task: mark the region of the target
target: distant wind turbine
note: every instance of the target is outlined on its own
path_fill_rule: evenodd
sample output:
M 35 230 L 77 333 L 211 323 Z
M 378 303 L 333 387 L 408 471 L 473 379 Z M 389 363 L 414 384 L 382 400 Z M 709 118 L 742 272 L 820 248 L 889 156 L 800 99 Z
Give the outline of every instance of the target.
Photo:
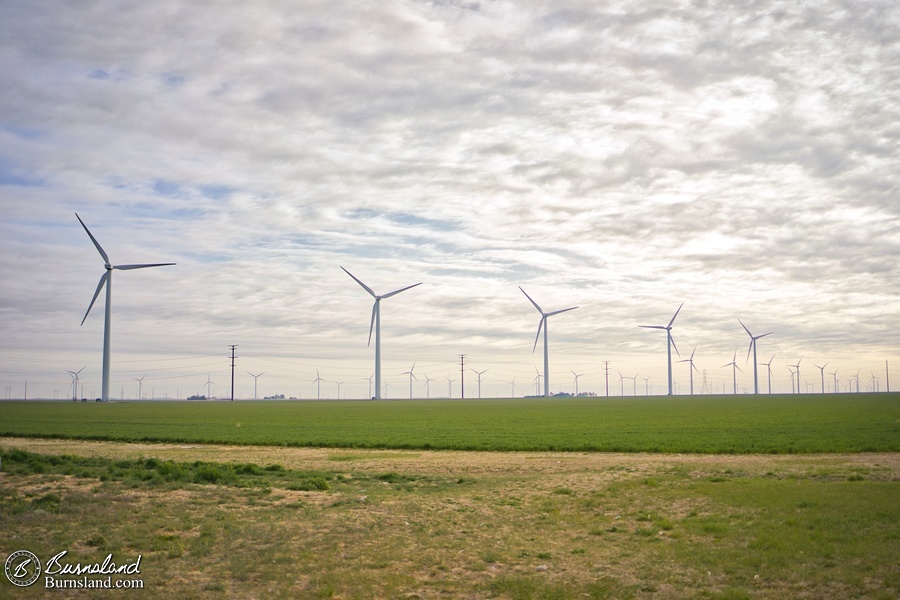
M 837 375 L 838 369 L 836 368 L 834 372 L 829 374 L 833 376 L 834 388 L 833 390 L 835 394 L 839 392 L 839 385 Z
M 550 397 L 549 386 L 549 357 L 547 323 L 549 317 L 578 308 L 577 306 L 545 313 L 541 307 L 527 294 L 521 286 L 518 287 L 526 296 L 541 315 L 542 317 L 540 321 L 533 349 L 533 353 L 536 348 L 537 342 L 540 337 L 542 327 L 544 334 L 543 340 L 544 346 L 544 397 Z
M 688 362 L 690 365 L 689 371 L 690 375 L 690 394 L 693 395 L 693 372 L 696 371 L 699 373 L 699 369 L 695 366 L 693 361 L 694 355 L 696 351 L 696 345 L 689 359 L 684 359 L 677 362 Z
M 211 385 L 215 385 L 215 383 L 211 381 L 209 373 L 208 374 L 208 379 L 206 383 L 208 390 L 207 395 L 207 399 L 211 399 L 211 393 L 210 388 L 211 390 Z
M 259 374 L 255 375 L 249 372 L 246 372 L 254 378 L 254 400 L 257 400 L 258 396 L 257 395 L 257 381 L 260 376 L 264 374 L 264 371 Z
M 369 338 L 367 345 L 371 344 L 372 333 L 374 328 L 375 336 L 375 381 L 376 399 L 381 399 L 381 351 L 380 328 L 380 301 L 393 296 L 411 288 L 421 285 L 421 282 L 395 290 L 386 294 L 380 295 L 376 294 L 373 290 L 343 267 L 340 268 L 352 278 L 366 291 L 374 298 L 370 327 Z
M 790 379 L 792 390 L 792 394 L 797 393 L 795 389 L 795 372 L 792 365 L 788 365 L 787 368 L 789 369 L 790 375 Z
M 446 377 L 446 378 L 448 382 L 448 399 L 453 397 L 452 396 L 452 382 L 456 380 L 448 377 Z
M 798 360 L 798 363 L 794 365 L 789 365 L 795 368 L 796 374 L 797 392 L 799 395 L 800 391 L 801 382 L 800 375 L 800 364 L 802 360 L 803 356 Z M 793 392 L 793 386 L 792 389 Z
M 78 388 L 79 374 L 84 370 L 85 366 L 77 371 L 73 371 L 67 370 L 67 371 L 73 378 L 73 401 L 77 401 Z
M 334 382 L 337 386 L 337 398 L 341 400 L 341 386 L 345 382 L 340 382 L 336 381 Z
M 139 387 L 138 400 L 142 400 L 142 382 L 143 380 L 146 376 L 146 374 L 140 378 L 131 378 L 134 380 L 139 382 Z
M 482 376 L 488 369 L 481 371 L 480 372 L 474 369 L 472 369 L 476 374 L 477 375 L 478 391 L 478 398 L 481 399 L 481 388 Z
M 666 326 L 659 325 L 655 326 L 638 326 L 644 328 L 649 328 L 665 330 L 667 333 L 667 350 L 668 372 L 668 395 L 673 395 L 673 379 L 672 364 L 671 349 L 674 347 L 678 355 L 680 356 L 671 334 L 671 330 L 675 319 L 683 306 L 683 302 Z
M 416 362 L 414 361 L 413 365 L 409 371 L 400 374 L 409 374 L 409 398 L 412 399 L 413 395 L 413 379 L 418 381 L 417 377 L 413 373 Z
M 145 268 L 176 265 L 175 263 L 132 264 L 120 265 L 112 265 L 107 254 L 77 214 L 75 215 L 83 227 L 103 259 L 105 264 L 105 271 L 101 278 L 81 324 L 83 325 L 103 287 L 106 286 L 103 353 L 102 358 L 102 387 L 101 398 L 103 402 L 108 402 L 109 398 L 111 338 L 111 279 L 113 270 L 131 270 Z
M 620 391 L 620 396 L 624 397 L 624 379 L 627 378 L 623 376 L 620 371 L 616 371 L 619 375 Z
M 584 375 L 584 373 L 580 374 L 575 373 L 575 371 L 570 369 L 574 377 L 575 385 L 575 397 L 579 396 L 579 378 Z
M 320 388 L 321 382 L 326 380 L 321 378 L 318 369 L 316 372 L 318 376 L 314 379 L 312 383 L 316 383 L 317 385 L 317 399 L 321 399 L 320 394 Z
M 372 399 L 372 387 L 373 383 L 374 371 L 373 374 L 367 378 L 365 379 L 367 380 L 369 385 L 368 390 L 368 398 Z
M 427 374 L 424 374 L 425 378 L 426 396 L 427 399 L 430 399 L 430 383 L 431 379 L 429 378 Z
M 647 377 L 642 377 L 643 380 L 644 378 L 645 384 L 645 396 L 649 396 L 649 379 L 653 376 L 649 376 Z
M 774 354 L 768 363 L 759 363 L 767 365 L 768 381 L 768 394 L 772 395 L 771 394 L 771 379 L 772 371 L 771 364 L 774 359 L 775 355 Z
M 733 383 L 734 389 L 733 393 L 735 394 L 737 393 L 736 388 L 736 373 L 739 369 L 742 373 L 743 371 L 736 365 L 736 349 L 735 351 L 732 362 L 726 364 L 721 367 L 723 368 L 729 366 L 733 366 Z
M 533 381 L 534 384 L 535 382 L 536 387 L 536 391 L 535 395 L 540 397 L 540 391 L 541 377 L 540 373 L 537 369 L 535 366 L 536 376 Z
M 830 363 L 826 362 L 825 364 L 821 366 L 817 365 L 814 364 L 815 367 L 820 369 L 821 380 L 822 392 L 820 393 L 824 394 L 825 392 L 824 375 L 824 368 Z
M 516 389 L 515 378 L 512 378 L 514 379 L 510 382 L 511 386 L 511 398 L 515 398 L 515 391 Z
M 747 358 L 748 360 L 752 349 L 754 361 L 754 394 L 758 394 L 758 384 L 757 361 L 757 340 L 763 337 L 770 335 L 773 332 L 770 332 L 756 336 L 753 335 L 740 319 L 738 319 L 741 325 L 750 337 L 750 343 L 748 350 Z

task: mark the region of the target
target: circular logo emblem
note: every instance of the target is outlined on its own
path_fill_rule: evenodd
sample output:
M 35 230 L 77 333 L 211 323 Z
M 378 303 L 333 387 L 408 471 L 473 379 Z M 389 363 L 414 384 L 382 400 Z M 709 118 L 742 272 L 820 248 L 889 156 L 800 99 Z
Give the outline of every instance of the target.
M 5 565 L 5 573 L 10 582 L 15 585 L 21 587 L 26 587 L 32 585 L 39 577 L 41 573 L 41 564 L 37 556 L 31 552 L 24 550 L 19 550 L 11 554 L 7 559 Z

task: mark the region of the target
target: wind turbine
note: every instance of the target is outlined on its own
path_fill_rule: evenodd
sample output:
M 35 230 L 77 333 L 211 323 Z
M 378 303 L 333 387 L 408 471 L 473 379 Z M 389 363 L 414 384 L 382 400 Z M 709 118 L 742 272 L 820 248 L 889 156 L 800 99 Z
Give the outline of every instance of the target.
M 723 368 L 729 366 L 733 366 L 733 392 L 736 396 L 736 374 L 737 370 L 743 371 L 737 366 L 736 361 L 736 349 L 735 351 L 732 362 L 726 364 L 721 367 Z
M 856 392 L 857 394 L 860 393 L 859 378 L 860 369 L 859 371 L 858 369 L 856 376 L 855 374 L 856 386 Z
M 448 399 L 452 398 L 452 382 L 456 380 L 448 377 L 444 377 L 447 379 L 448 383 Z
M 837 375 L 838 369 L 836 368 L 834 372 L 829 374 L 833 376 L 834 386 L 833 390 L 835 394 L 839 392 L 838 385 L 838 380 Z
M 341 398 L 341 393 L 340 389 L 344 382 L 340 382 L 336 381 L 334 382 L 337 386 L 337 396 L 340 401 Z
M 645 396 L 649 396 L 649 380 L 652 376 L 645 377 L 647 378 L 642 377 L 643 380 L 644 378 L 645 384 Z
M 790 374 L 790 378 L 792 389 L 792 394 L 796 393 L 794 384 L 795 382 L 795 372 L 792 365 L 788 365 L 787 367 L 789 370 Z
M 102 360 L 102 388 L 101 397 L 103 402 L 109 402 L 110 363 L 111 316 L 111 279 L 113 270 L 130 270 L 154 267 L 175 265 L 175 263 L 134 264 L 118 265 L 112 265 L 107 254 L 77 214 L 75 215 L 87 233 L 104 261 L 105 271 L 101 278 L 81 324 L 84 323 L 103 287 L 106 286 L 103 351 Z
M 772 332 L 765 333 L 757 336 L 753 336 L 749 329 L 744 325 L 739 318 L 739 322 L 750 337 L 750 343 L 748 350 L 747 358 L 748 360 L 752 349 L 754 361 L 754 394 L 758 394 L 758 385 L 757 362 L 757 340 L 771 334 Z
M 515 379 L 515 378 L 510 382 L 511 386 L 511 398 L 515 398 L 515 392 L 516 388 Z
M 215 383 L 211 381 L 209 373 L 208 374 L 208 379 L 206 383 L 208 389 L 207 396 L 207 400 L 211 399 L 211 390 L 210 392 L 211 385 L 215 385 Z
M 826 362 L 825 364 L 821 366 L 817 365 L 814 364 L 815 367 L 820 369 L 821 380 L 822 392 L 820 393 L 824 394 L 825 392 L 824 375 L 824 368 L 830 363 Z
M 774 354 L 768 363 L 759 363 L 767 365 L 768 381 L 768 394 L 772 395 L 771 394 L 771 379 L 772 371 L 771 364 L 774 359 L 775 355 Z
M 624 381 L 625 377 L 622 375 L 620 371 L 616 371 L 619 375 L 620 391 L 620 396 L 624 397 Z
M 368 398 L 372 399 L 372 389 L 374 373 L 372 375 L 367 378 L 365 378 L 368 382 L 369 385 L 368 390 Z
M 673 395 L 673 384 L 672 365 L 671 350 L 673 346 L 679 356 L 680 356 L 671 334 L 671 329 L 675 319 L 683 306 L 683 302 L 666 326 L 640 326 L 638 327 L 666 330 L 667 334 L 667 347 L 668 369 L 668 395 Z
M 800 391 L 801 380 L 800 377 L 800 369 L 799 367 L 803 357 L 802 355 L 797 364 L 793 365 L 788 365 L 794 367 L 796 371 L 797 392 L 799 395 Z M 793 386 L 792 389 L 793 392 Z
M 255 375 L 249 372 L 246 372 L 254 378 L 254 400 L 257 400 L 257 383 L 258 377 L 259 377 L 265 373 L 263 372 L 259 373 L 261 374 Z
M 585 374 L 581 373 L 583 374 L 578 374 L 574 372 L 575 371 L 570 369 L 574 377 L 575 383 L 575 397 L 579 396 L 579 378 Z
M 138 400 L 142 400 L 142 382 L 143 380 L 146 376 L 146 374 L 140 378 L 131 378 L 134 380 L 139 382 L 139 389 Z
M 326 380 L 321 378 L 318 369 L 317 372 L 317 376 L 313 381 L 312 383 L 316 383 L 317 385 L 317 399 L 320 399 L 320 388 L 321 382 Z
M 430 400 L 430 383 L 431 379 L 425 374 L 426 397 L 426 398 Z
M 696 345 L 689 359 L 684 359 L 677 362 L 688 362 L 690 365 L 689 374 L 690 372 L 690 394 L 693 395 L 693 372 L 696 371 L 699 373 L 699 369 L 694 365 L 693 360 L 696 349 Z
M 535 383 L 536 387 L 536 396 L 540 396 L 540 385 L 542 376 L 541 376 L 539 370 L 538 372 L 537 367 L 535 367 L 536 375 L 535 380 L 534 378 L 533 383 Z
M 544 335 L 543 341 L 544 345 L 544 396 L 549 398 L 549 362 L 548 339 L 548 332 L 547 334 L 548 325 L 547 321 L 549 317 L 578 308 L 577 306 L 546 313 L 541 308 L 524 290 L 520 285 L 519 288 L 526 296 L 542 316 L 537 332 L 533 349 L 533 353 L 536 348 L 537 342 L 540 336 L 541 330 L 543 327 Z
M 77 371 L 73 371 L 67 370 L 67 371 L 73 378 L 73 401 L 77 401 L 78 382 L 80 373 L 87 367 L 83 367 Z
M 367 345 L 371 344 L 372 333 L 374 328 L 375 336 L 375 381 L 376 399 L 381 400 L 381 352 L 380 329 L 380 301 L 400 293 L 411 288 L 421 285 L 421 282 L 381 295 L 377 295 L 373 290 L 343 267 L 340 268 L 343 270 L 374 298 L 370 327 L 369 338 Z
M 478 398 L 481 399 L 481 386 L 482 376 L 488 369 L 481 371 L 480 372 L 474 369 L 471 370 L 477 374 L 478 392 Z
M 412 399 L 413 395 L 413 389 L 412 382 L 414 378 L 417 382 L 418 380 L 416 376 L 415 376 L 413 372 L 415 365 L 415 360 L 413 364 L 409 371 L 400 374 L 409 374 L 409 398 Z

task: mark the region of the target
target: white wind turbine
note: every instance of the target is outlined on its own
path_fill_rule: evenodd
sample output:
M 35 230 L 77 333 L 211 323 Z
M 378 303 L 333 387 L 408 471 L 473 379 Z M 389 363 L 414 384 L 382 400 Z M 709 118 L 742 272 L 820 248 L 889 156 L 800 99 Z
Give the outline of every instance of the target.
M 549 398 L 549 362 L 548 339 L 548 332 L 547 334 L 548 325 L 547 321 L 549 317 L 578 308 L 577 306 L 545 313 L 539 305 L 519 286 L 519 288 L 526 296 L 542 316 L 537 332 L 533 349 L 534 352 L 543 327 L 544 335 L 543 341 L 544 345 L 544 352 L 543 356 L 544 360 L 544 396 Z
M 425 373 L 425 377 L 426 397 L 428 399 L 430 399 L 430 383 L 431 379 Z
M 826 362 L 825 364 L 821 366 L 817 365 L 814 364 L 815 367 L 820 369 L 821 379 L 822 391 L 823 395 L 825 393 L 824 374 L 824 368 L 830 363 Z
M 726 364 L 721 367 L 723 368 L 729 366 L 733 366 L 733 393 L 735 394 L 737 393 L 736 388 L 736 373 L 739 369 L 742 373 L 743 371 L 736 365 L 736 349 L 735 351 L 732 362 Z
M 448 382 L 448 399 L 452 398 L 452 383 L 456 380 L 449 377 L 445 376 Z
M 699 369 L 695 366 L 693 361 L 694 355 L 696 351 L 696 345 L 689 359 L 684 359 L 677 362 L 688 362 L 690 365 L 689 374 L 690 372 L 690 394 L 693 395 L 693 372 L 696 371 L 699 373 Z
M 257 382 L 259 377 L 265 373 L 263 371 L 259 374 L 255 375 L 249 372 L 247 372 L 250 376 L 254 378 L 254 400 L 258 400 L 257 391 Z
M 312 383 L 316 383 L 317 385 L 317 399 L 321 399 L 320 394 L 320 388 L 321 382 L 326 380 L 321 378 L 318 369 L 316 372 L 318 376 L 314 379 Z
M 758 385 L 757 362 L 757 340 L 771 334 L 772 332 L 765 333 L 754 337 L 748 329 L 739 318 L 739 322 L 750 337 L 750 344 L 748 348 L 748 353 L 747 358 L 748 360 L 752 349 L 754 362 L 754 394 L 758 394 Z
M 575 373 L 574 370 L 570 369 L 574 377 L 575 385 L 575 396 L 577 397 L 579 394 L 579 378 L 584 375 L 584 373 L 580 374 Z
M 216 384 L 215 383 L 211 381 L 209 372 L 208 374 L 208 379 L 206 383 L 208 389 L 206 398 L 209 400 L 212 398 L 211 395 L 211 386 Z
M 146 374 L 140 378 L 131 378 L 134 380 L 139 382 L 139 391 L 137 399 L 142 401 L 142 384 L 143 380 L 146 376 Z
M 666 330 L 667 334 L 667 350 L 668 372 L 668 395 L 673 395 L 673 381 L 672 364 L 671 349 L 674 347 L 678 355 L 680 356 L 671 334 L 671 330 L 675 319 L 683 306 L 683 302 L 676 311 L 672 318 L 666 326 L 640 326 L 638 327 Z
M 515 398 L 516 397 L 515 392 L 516 388 L 515 379 L 514 377 L 513 379 L 510 383 L 511 387 L 511 398 Z
M 377 295 L 373 290 L 343 267 L 340 268 L 343 270 L 374 298 L 370 327 L 369 338 L 367 345 L 371 344 L 372 333 L 374 328 L 375 336 L 375 381 L 376 399 L 381 400 L 381 356 L 380 333 L 380 301 L 400 293 L 411 288 L 421 285 L 421 282 L 381 295 Z
M 649 379 L 653 377 L 651 376 L 653 375 L 646 377 L 641 377 L 645 382 L 645 396 L 649 396 Z
M 793 365 L 788 365 L 795 368 L 795 378 L 797 386 L 797 394 L 801 393 L 800 364 L 802 360 L 803 356 L 802 355 L 797 364 Z M 793 384 L 792 386 L 792 393 L 793 391 Z
M 772 395 L 771 394 L 771 380 L 772 370 L 771 365 L 775 357 L 774 353 L 772 357 L 768 363 L 759 363 L 767 365 L 768 381 L 768 394 Z
M 409 398 L 412 399 L 413 395 L 413 379 L 418 381 L 417 377 L 413 373 L 416 362 L 415 360 L 413 364 L 409 371 L 400 374 L 409 374 Z
M 488 369 L 481 371 L 480 372 L 474 369 L 471 370 L 477 374 L 478 392 L 478 398 L 481 399 L 481 388 L 482 376 Z
M 77 371 L 73 371 L 67 370 L 67 371 L 73 378 L 73 401 L 77 401 L 78 388 L 78 384 L 80 373 L 84 370 L 85 366 Z
M 101 397 L 103 402 L 109 402 L 110 362 L 111 348 L 110 344 L 111 334 L 111 278 L 113 270 L 130 270 L 154 267 L 175 265 L 175 263 L 134 264 L 118 265 L 112 265 L 107 254 L 76 213 L 76 217 L 86 231 L 105 263 L 105 272 L 101 277 L 93 297 L 82 321 L 82 326 L 85 321 L 102 289 L 106 285 L 104 336 L 102 362 L 102 388 Z

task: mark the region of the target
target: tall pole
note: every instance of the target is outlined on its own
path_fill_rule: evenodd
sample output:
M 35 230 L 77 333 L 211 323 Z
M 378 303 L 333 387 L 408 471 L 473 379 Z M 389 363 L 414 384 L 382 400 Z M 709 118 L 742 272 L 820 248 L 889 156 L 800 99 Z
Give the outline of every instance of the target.
M 375 329 L 375 382 L 376 400 L 380 400 L 382 398 L 381 391 L 382 388 L 381 383 L 381 356 L 380 333 L 380 298 L 376 297 L 374 305 Z
M 101 396 L 102 402 L 109 402 L 110 367 L 111 363 L 110 356 L 111 349 L 110 345 L 111 333 L 111 292 L 112 270 L 111 266 L 107 265 L 106 297 L 104 323 L 104 337 L 102 363 L 102 389 Z
M 461 399 L 465 399 L 464 386 L 464 377 L 465 369 L 464 362 L 465 354 L 459 355 L 460 359 L 461 386 Z
M 885 367 L 886 387 L 886 391 L 890 393 L 889 375 L 888 360 L 886 360 L 885 363 Z
M 234 402 L 234 380 L 235 358 L 236 358 L 235 354 L 235 350 L 238 345 L 229 345 L 231 349 L 231 401 Z
M 668 370 L 668 395 L 673 395 L 673 376 L 672 367 L 671 348 L 672 344 L 671 331 L 669 328 L 667 331 L 667 348 Z
M 604 361 L 605 365 L 605 379 L 606 397 L 609 397 L 609 361 Z
M 546 316 L 544 316 L 544 336 L 543 340 L 544 344 L 544 397 L 550 397 L 549 388 L 549 363 L 548 340 L 548 320 Z
M 753 349 L 754 367 L 754 394 L 757 395 L 758 393 L 758 377 L 757 358 L 757 354 L 756 339 L 751 336 L 751 341 Z

